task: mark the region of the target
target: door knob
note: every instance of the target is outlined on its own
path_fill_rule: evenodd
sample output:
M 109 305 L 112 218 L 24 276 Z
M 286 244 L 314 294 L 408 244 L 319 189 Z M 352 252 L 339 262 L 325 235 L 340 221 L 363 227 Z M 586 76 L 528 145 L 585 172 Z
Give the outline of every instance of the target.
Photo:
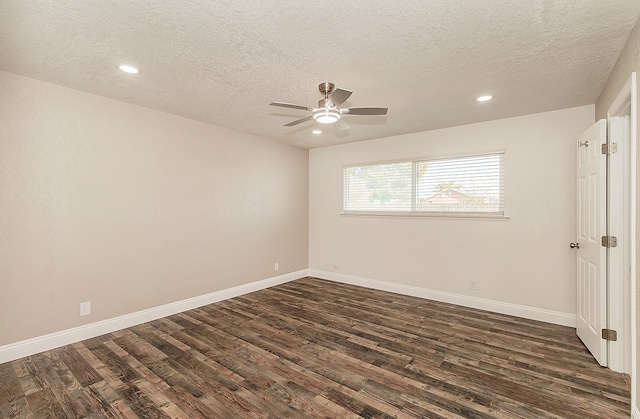
M 579 243 L 575 242 L 577 243 L 570 243 L 570 248 L 574 248 L 579 249 L 580 246 Z

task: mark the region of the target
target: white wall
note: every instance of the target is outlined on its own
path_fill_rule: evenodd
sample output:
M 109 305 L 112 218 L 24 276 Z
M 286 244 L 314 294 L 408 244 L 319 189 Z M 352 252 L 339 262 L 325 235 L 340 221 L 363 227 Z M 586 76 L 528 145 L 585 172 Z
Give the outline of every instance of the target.
M 310 150 L 310 269 L 477 297 L 575 315 L 575 255 L 568 244 L 575 240 L 575 138 L 594 122 L 594 105 L 470 125 Z M 505 210 L 509 220 L 342 216 L 342 165 L 407 158 L 480 153 L 505 149 Z M 479 281 L 477 291 L 468 290 L 471 279 Z
M 308 268 L 308 151 L 137 106 L 0 71 L 0 345 L 7 344 L 256 281 Z M 92 301 L 92 315 L 79 318 L 79 302 Z M 274 272 L 274 262 L 280 262 L 280 272 Z

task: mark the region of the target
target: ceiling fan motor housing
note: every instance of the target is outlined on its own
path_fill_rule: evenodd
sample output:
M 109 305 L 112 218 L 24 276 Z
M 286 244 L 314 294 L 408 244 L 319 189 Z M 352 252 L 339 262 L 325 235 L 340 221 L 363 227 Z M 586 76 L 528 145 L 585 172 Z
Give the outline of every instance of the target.
M 335 108 L 336 106 L 331 102 L 330 98 L 326 98 L 328 99 L 322 99 L 318 101 L 318 108 Z

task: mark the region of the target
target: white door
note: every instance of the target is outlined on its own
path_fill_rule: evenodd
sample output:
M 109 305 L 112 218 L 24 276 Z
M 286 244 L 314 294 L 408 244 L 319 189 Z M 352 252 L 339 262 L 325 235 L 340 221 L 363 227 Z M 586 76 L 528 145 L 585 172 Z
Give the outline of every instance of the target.
M 607 341 L 602 338 L 602 329 L 606 328 L 607 305 L 606 282 L 606 248 L 602 246 L 601 238 L 606 235 L 606 156 L 601 153 L 601 145 L 606 143 L 606 120 L 602 119 L 595 124 L 578 138 L 577 181 L 577 334 L 601 366 L 607 366 Z

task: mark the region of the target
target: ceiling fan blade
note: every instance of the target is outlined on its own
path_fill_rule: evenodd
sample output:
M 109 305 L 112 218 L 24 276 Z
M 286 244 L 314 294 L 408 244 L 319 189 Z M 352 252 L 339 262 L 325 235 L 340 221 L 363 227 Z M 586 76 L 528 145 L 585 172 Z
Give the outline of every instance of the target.
M 338 106 L 339 106 L 343 103 L 351 96 L 352 92 L 352 91 L 347 90 L 339 88 L 336 88 L 333 93 L 329 96 L 329 99 L 333 105 Z
M 333 124 L 334 127 L 339 131 L 343 131 L 349 129 L 350 127 L 348 123 L 342 119 L 340 119 L 334 123 Z
M 283 126 L 294 126 L 303 123 L 312 119 L 314 117 L 312 116 L 307 116 L 309 117 L 302 118 L 286 124 Z
M 345 108 L 341 109 L 341 113 L 345 114 L 358 115 L 386 115 L 389 108 Z
M 281 102 L 273 102 L 268 105 L 275 106 L 289 108 L 303 110 L 310 111 L 314 110 L 311 108 L 306 106 L 293 104 Z

